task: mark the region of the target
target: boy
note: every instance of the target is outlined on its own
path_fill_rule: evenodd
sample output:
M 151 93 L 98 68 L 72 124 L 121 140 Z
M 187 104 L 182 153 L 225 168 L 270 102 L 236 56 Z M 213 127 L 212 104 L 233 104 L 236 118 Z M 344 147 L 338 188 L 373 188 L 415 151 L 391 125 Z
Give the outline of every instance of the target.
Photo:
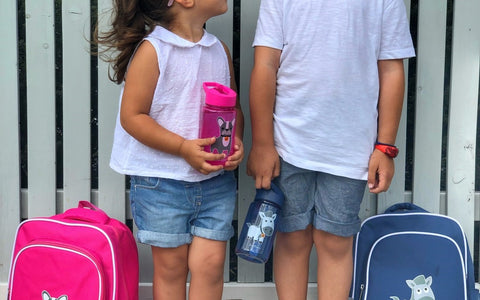
M 286 196 L 274 252 L 274 270 L 277 292 L 280 300 L 306 299 L 309 257 L 312 245 L 315 245 L 318 258 L 317 275 L 319 300 L 344 300 L 348 298 L 352 275 L 352 241 L 360 226 L 359 211 L 366 183 L 371 193 L 379 193 L 388 190 L 394 171 L 393 158 L 398 150 L 394 146 L 403 103 L 404 83 L 403 59 L 415 56 L 403 0 L 318 1 L 262 0 L 255 38 L 255 61 L 251 76 L 250 105 L 252 128 L 252 146 L 246 170 L 254 179 L 257 188 L 269 188 L 271 180 L 275 180 Z

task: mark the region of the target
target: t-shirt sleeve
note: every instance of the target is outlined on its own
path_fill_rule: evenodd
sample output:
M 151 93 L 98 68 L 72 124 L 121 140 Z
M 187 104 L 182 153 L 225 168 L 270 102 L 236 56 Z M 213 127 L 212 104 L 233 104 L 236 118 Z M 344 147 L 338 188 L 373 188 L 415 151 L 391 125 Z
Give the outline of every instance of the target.
M 407 18 L 405 5 L 403 0 L 390 0 L 385 2 L 385 6 L 382 21 L 382 35 L 378 60 L 394 59 L 407 58 L 416 56 L 409 28 L 408 18 Z
M 283 0 L 261 0 L 261 2 L 253 46 L 265 46 L 277 49 L 283 49 L 284 42 L 283 27 Z

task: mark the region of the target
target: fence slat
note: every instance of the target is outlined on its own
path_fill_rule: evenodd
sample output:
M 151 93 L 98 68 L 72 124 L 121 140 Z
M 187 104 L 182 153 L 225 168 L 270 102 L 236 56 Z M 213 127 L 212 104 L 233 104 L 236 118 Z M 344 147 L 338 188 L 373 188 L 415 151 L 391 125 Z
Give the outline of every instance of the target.
M 109 80 L 107 76 L 108 72 L 108 64 L 98 59 L 98 160 L 98 195 L 98 205 L 111 216 L 120 220 L 125 220 L 126 213 L 125 186 L 125 177 L 113 171 L 109 166 L 110 155 L 113 142 L 113 136 L 116 117 L 118 110 L 118 99 L 120 92 L 120 87 Z M 99 26 L 99 31 L 104 31 L 108 29 L 109 19 L 111 8 L 111 1 L 107 0 L 98 0 Z
M 209 20 L 206 25 L 206 30 L 211 33 L 218 37 L 219 39 L 225 43 L 232 54 L 233 40 L 233 17 L 234 9 L 233 0 L 227 0 L 228 7 L 228 11 L 224 14 L 215 17 Z
M 244 146 L 244 150 L 247 156 L 251 148 L 251 132 L 249 108 L 249 88 L 250 76 L 253 65 L 253 51 L 252 44 L 258 16 L 259 0 L 250 0 L 247 5 L 241 5 L 241 25 L 240 48 L 241 57 L 240 58 L 240 83 L 239 92 L 241 103 L 245 117 Z M 247 212 L 249 206 L 255 195 L 255 189 L 253 180 L 246 175 L 246 157 L 239 168 L 238 215 L 238 223 L 239 229 L 243 225 Z M 251 263 L 242 259 L 238 259 L 238 282 L 264 282 L 264 265 Z
M 0 3 L 0 20 L 2 20 L 2 25 L 0 29 L 2 40 L 0 44 L 0 79 L 0 91 L 2 91 L 2 97 L 0 97 L 0 139 L 2 143 L 0 150 L 0 233 L 1 240 L 0 247 L 0 282 L 6 282 L 8 277 L 12 246 L 16 228 L 20 220 L 20 172 L 19 149 L 19 129 L 17 125 L 19 122 L 19 104 L 17 62 L 18 62 L 17 51 L 18 42 L 17 33 L 17 6 L 15 1 L 4 1 Z
M 38 0 L 25 0 L 26 32 L 27 90 L 28 162 L 28 217 L 53 215 L 56 211 L 56 171 L 55 166 L 56 156 L 55 89 L 54 8 L 54 1 Z
M 442 134 L 445 60 L 446 24 L 447 14 L 447 1 L 425 0 L 419 4 L 418 19 L 417 73 L 415 135 L 413 186 L 413 201 L 417 204 L 431 212 L 440 213 L 440 186 L 442 143 Z M 431 149 L 429 152 L 424 149 Z
M 233 0 L 227 0 L 228 7 L 228 11 L 224 14 L 215 17 L 209 20 L 206 25 L 206 30 L 212 34 L 213 34 L 223 42 L 224 42 L 229 49 L 231 55 L 233 55 Z M 225 266 L 224 264 L 224 282 L 229 282 L 230 272 L 230 261 L 229 256 L 230 252 L 229 250 L 230 246 L 230 242 L 227 243 Z
M 471 124 L 476 124 L 477 117 L 480 52 L 480 21 L 477 16 L 480 9 L 480 1 L 476 0 L 454 1 L 452 57 L 450 92 L 450 106 L 448 135 L 447 184 L 447 214 L 461 222 L 470 243 L 470 250 L 473 251 L 474 231 L 474 201 L 476 126 Z
M 90 37 L 90 2 L 81 0 L 62 1 L 63 77 L 63 164 L 64 186 L 63 209 L 76 207 L 79 200 L 90 200 L 91 177 L 90 172 L 90 95 L 90 46 L 88 41 Z

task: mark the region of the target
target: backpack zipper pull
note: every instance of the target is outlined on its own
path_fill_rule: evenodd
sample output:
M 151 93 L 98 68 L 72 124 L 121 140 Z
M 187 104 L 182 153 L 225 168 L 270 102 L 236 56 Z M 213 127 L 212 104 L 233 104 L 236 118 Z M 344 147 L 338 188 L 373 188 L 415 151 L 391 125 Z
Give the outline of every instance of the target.
M 365 285 L 364 287 L 364 284 L 361 284 L 360 287 L 360 294 L 358 299 L 361 300 L 363 295 Z

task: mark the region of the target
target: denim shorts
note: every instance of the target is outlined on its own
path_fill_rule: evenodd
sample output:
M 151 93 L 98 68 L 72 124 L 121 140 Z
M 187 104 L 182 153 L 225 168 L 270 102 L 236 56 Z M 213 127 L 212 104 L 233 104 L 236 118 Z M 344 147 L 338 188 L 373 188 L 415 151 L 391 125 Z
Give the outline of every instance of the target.
M 281 160 L 281 169 L 280 176 L 274 179 L 274 182 L 281 188 L 285 195 L 285 202 L 282 209 L 282 217 L 280 221 L 278 230 L 284 232 L 291 232 L 305 229 L 309 224 L 313 224 L 314 228 L 339 236 L 347 237 L 356 234 L 360 227 L 361 221 L 358 215 L 365 190 L 366 184 L 366 180 L 358 180 L 334 175 L 326 173 L 299 168 Z
M 233 172 L 224 172 L 221 174 L 208 180 L 197 182 L 188 182 L 170 179 L 136 176 L 131 177 L 130 203 L 134 220 L 138 228 L 137 237 L 139 242 L 157 247 L 172 248 L 191 243 L 193 236 L 222 241 L 228 241 L 234 234 L 232 222 L 236 199 L 236 182 Z

